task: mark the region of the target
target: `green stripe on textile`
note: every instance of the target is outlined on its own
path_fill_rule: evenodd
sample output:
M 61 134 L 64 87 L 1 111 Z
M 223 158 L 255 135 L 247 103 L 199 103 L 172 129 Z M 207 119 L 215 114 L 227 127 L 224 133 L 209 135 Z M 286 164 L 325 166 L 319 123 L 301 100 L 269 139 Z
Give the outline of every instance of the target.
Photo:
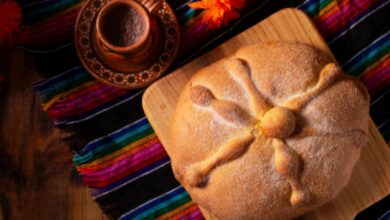
M 190 197 L 189 197 L 187 192 L 184 192 L 170 199 L 169 199 L 164 202 L 157 205 L 143 212 L 139 215 L 133 218 L 135 220 L 144 220 L 149 219 L 151 220 L 156 218 L 184 204 L 189 201 L 190 201 Z
M 71 78 L 66 80 L 62 80 L 54 85 L 49 87 L 49 89 L 47 90 L 40 91 L 42 99 L 43 104 L 48 102 L 54 97 L 60 93 L 64 92 L 68 90 L 76 88 L 76 87 L 85 83 L 92 80 L 92 78 L 89 74 L 85 73 L 83 74 L 79 74 L 74 77 Z
M 146 130 L 141 133 L 135 135 L 121 142 L 117 143 L 111 147 L 101 152 L 95 152 L 97 153 L 91 152 L 91 151 L 86 154 L 81 156 L 77 155 L 78 156 L 74 157 L 73 162 L 77 165 L 81 165 L 81 164 L 89 162 L 93 160 L 104 156 L 110 154 L 119 149 L 124 147 L 137 140 L 147 136 L 155 132 L 151 128 Z
M 335 0 L 322 0 L 318 3 L 319 2 L 310 3 L 312 4 L 308 6 L 303 10 L 307 13 L 313 17 L 321 13 L 319 12 L 322 10 L 328 5 Z
M 152 214 L 146 217 L 146 219 L 152 219 L 157 218 L 171 211 L 176 209 L 190 201 L 192 201 L 191 200 L 189 196 L 187 196 L 175 202 L 164 208 L 160 209 L 156 211 Z
M 126 139 L 128 139 L 137 134 L 145 131 L 146 130 L 151 128 L 150 124 L 146 124 L 137 128 L 127 132 L 123 135 L 114 139 L 112 137 L 111 140 L 106 143 L 99 145 L 98 146 L 93 148 L 90 150 L 89 151 L 94 153 L 103 152 L 108 148 L 110 148 L 124 141 L 126 141 Z
M 385 56 L 390 53 L 390 41 L 388 41 L 373 50 L 372 50 L 358 62 L 352 66 L 348 68 L 346 68 L 346 72 L 353 75 L 358 75 L 362 73 L 365 69 L 374 63 L 379 60 L 384 56 Z
M 324 1 L 320 1 L 320 5 L 319 8 L 320 6 L 320 11 L 321 11 L 332 2 L 335 0 L 322 0 Z

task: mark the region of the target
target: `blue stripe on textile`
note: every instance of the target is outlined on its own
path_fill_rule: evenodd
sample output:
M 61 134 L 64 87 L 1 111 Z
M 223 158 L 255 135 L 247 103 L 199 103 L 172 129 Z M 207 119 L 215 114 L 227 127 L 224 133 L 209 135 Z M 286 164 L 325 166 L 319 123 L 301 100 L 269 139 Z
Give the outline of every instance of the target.
M 313 16 L 319 13 L 314 13 L 320 11 L 320 5 L 322 1 L 314 0 L 310 0 L 308 1 L 307 1 L 302 5 L 299 7 L 302 11 L 303 10 L 310 15 Z
M 187 195 L 187 193 L 182 186 L 180 186 L 160 196 L 145 203 L 126 213 L 119 218 L 125 220 L 129 219 L 133 219 L 144 212 L 156 206 L 165 202 L 170 199 L 174 198 L 174 197 L 182 194 Z
M 111 192 L 124 186 L 144 176 L 170 164 L 170 160 L 168 156 L 165 156 L 165 157 L 158 161 L 154 163 L 123 178 L 113 183 L 108 186 L 99 188 L 91 188 L 92 190 L 92 195 L 95 199 L 96 198 L 105 194 L 109 192 Z
M 347 69 L 347 72 L 355 74 L 361 74 L 361 72 L 355 73 L 358 68 L 360 68 L 361 65 L 364 64 L 364 61 L 368 60 L 377 55 L 380 54 L 380 57 L 382 57 L 387 54 L 389 53 L 390 47 L 390 41 L 389 41 L 385 43 L 376 48 L 371 49 L 373 50 L 367 51 L 368 52 L 365 57 L 364 56 L 362 60 L 359 60 L 359 62 Z M 377 61 L 381 59 L 379 59 L 374 60 Z
M 46 80 L 35 83 L 33 85 L 34 88 L 41 93 L 45 93 L 48 89 L 52 89 L 56 84 L 60 85 L 64 84 L 69 81 L 74 81 L 74 79 L 77 79 L 81 77 L 86 76 L 90 77 L 90 79 L 94 79 L 86 71 L 83 66 L 78 66 L 66 71 Z
M 151 215 L 160 209 L 162 209 L 178 201 L 183 198 L 188 197 L 188 193 L 187 192 L 183 192 L 183 193 L 177 195 L 162 202 L 156 205 L 145 211 L 139 215 L 132 217 L 127 217 L 127 219 L 141 220 L 144 219 L 150 215 Z
M 390 31 L 383 35 L 373 42 L 370 45 L 359 52 L 353 58 L 346 62 L 343 66 L 343 68 L 350 70 L 348 71 L 353 71 L 358 65 L 361 60 L 371 56 L 374 55 L 377 48 L 382 48 L 390 46 Z
M 114 146 L 122 141 L 132 137 L 150 128 L 151 128 L 149 124 L 145 124 L 145 125 L 133 130 L 134 131 L 129 131 L 129 133 L 117 139 L 109 138 L 108 136 L 108 143 L 104 144 L 84 153 L 85 154 L 77 154 L 73 159 L 74 162 L 78 164 L 81 163 L 86 163 L 96 154 Z
M 84 148 L 80 150 L 79 154 L 83 154 L 94 149 L 95 148 L 103 146 L 110 144 L 114 144 L 116 143 L 112 143 L 115 139 L 115 142 L 120 142 L 129 137 L 129 136 L 133 136 L 133 134 L 139 133 L 145 130 L 151 126 L 145 117 L 142 118 L 122 128 L 107 135 L 94 140 L 88 143 Z M 139 130 L 136 130 L 140 128 L 143 128 Z

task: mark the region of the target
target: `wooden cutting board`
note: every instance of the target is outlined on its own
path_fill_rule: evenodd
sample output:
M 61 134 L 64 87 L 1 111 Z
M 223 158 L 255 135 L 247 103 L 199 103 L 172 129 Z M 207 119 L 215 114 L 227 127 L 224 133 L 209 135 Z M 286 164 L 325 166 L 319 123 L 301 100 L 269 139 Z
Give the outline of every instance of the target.
M 179 93 L 191 76 L 199 69 L 222 58 L 230 56 L 238 49 L 243 46 L 249 45 L 269 40 L 290 41 L 295 41 L 304 42 L 312 45 L 331 55 L 331 52 L 326 43 L 307 15 L 300 11 L 295 9 L 284 9 L 272 15 L 266 19 L 207 53 L 156 82 L 147 89 L 143 97 L 143 107 L 147 117 L 163 145 L 168 145 L 168 132 L 173 112 Z M 390 193 L 390 150 L 383 138 L 378 131 L 374 123 L 370 120 L 369 137 L 369 143 L 363 148 L 360 159 L 353 173 L 350 183 L 341 193 L 336 199 L 318 209 L 303 216 L 302 219 L 346 220 L 354 218 L 359 212 Z

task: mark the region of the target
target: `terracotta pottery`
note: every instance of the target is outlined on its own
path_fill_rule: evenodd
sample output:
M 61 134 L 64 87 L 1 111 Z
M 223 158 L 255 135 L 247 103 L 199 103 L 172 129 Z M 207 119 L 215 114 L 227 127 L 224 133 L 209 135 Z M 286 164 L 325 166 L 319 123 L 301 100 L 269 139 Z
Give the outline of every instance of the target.
M 115 70 L 125 72 L 133 72 L 140 71 L 148 67 L 154 62 L 161 50 L 161 43 L 160 30 L 153 16 L 149 16 L 153 9 L 158 8 L 159 0 L 148 0 L 153 3 L 143 5 L 133 0 L 112 0 L 102 8 L 98 14 L 96 19 L 94 35 L 92 39 L 94 47 L 98 56 L 106 65 Z M 146 9 L 145 6 L 152 6 Z
M 180 33 L 178 21 L 173 10 L 165 0 L 91 0 L 86 2 L 84 6 L 80 11 L 76 24 L 75 31 L 75 41 L 77 52 L 83 65 L 89 73 L 99 80 L 112 86 L 128 89 L 140 88 L 148 85 L 165 72 L 172 63 L 176 56 L 180 40 Z

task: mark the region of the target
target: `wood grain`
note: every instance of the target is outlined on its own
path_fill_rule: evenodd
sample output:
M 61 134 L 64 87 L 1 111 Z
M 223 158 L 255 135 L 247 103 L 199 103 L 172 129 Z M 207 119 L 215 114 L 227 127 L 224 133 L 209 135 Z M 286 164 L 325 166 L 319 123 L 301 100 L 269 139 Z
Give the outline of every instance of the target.
M 32 219 L 48 220 L 55 219 L 71 219 L 90 220 L 106 219 L 95 202 L 91 198 L 87 189 L 81 181 L 74 168 L 71 160 L 72 155 L 65 143 L 60 142 L 61 132 L 53 127 L 53 123 L 41 109 L 40 102 L 32 87 L 31 83 L 39 79 L 39 75 L 35 70 L 32 58 L 23 52 L 3 47 L 0 53 L 0 72 L 6 75 L 6 81 L 0 82 L 0 218 L 5 220 Z
M 155 83 L 148 88 L 143 97 L 143 107 L 146 115 L 164 146 L 168 144 L 168 131 L 176 101 L 181 90 L 192 75 L 199 69 L 222 58 L 230 56 L 239 48 L 243 46 L 269 40 L 294 41 L 304 42 L 315 46 L 331 56 L 331 52 L 326 43 L 308 17 L 302 12 L 295 9 L 285 9 L 273 15 L 237 36 Z M 370 120 L 369 137 L 369 144 L 363 148 L 360 159 L 353 173 L 350 183 L 335 200 L 312 212 L 305 215 L 300 219 L 308 219 L 313 220 L 328 219 L 337 220 L 352 219 L 357 213 L 380 199 L 390 193 L 390 154 L 389 149 L 373 122 Z

